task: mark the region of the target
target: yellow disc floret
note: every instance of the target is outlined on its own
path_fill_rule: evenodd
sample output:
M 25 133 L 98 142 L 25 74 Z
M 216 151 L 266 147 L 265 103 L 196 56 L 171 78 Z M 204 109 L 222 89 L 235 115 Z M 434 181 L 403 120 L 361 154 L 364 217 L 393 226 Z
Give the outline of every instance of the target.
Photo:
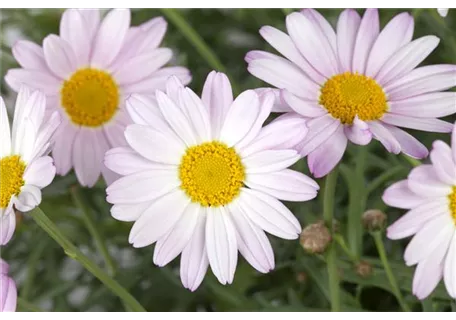
M 343 124 L 352 124 L 356 115 L 363 121 L 370 121 L 380 119 L 388 109 L 386 96 L 381 86 L 372 78 L 356 73 L 347 72 L 332 77 L 326 81 L 321 90 L 321 94 L 318 102 L 335 118 L 339 119 Z
M 179 177 L 181 181 L 181 187 L 192 200 L 204 206 L 222 206 L 231 202 L 239 193 L 245 178 L 245 171 L 240 158 L 233 148 L 229 148 L 225 144 L 214 141 L 198 145 L 187 149 L 186 153 L 182 158 L 179 168 Z
M 119 101 L 119 90 L 118 86 L 111 75 L 104 71 L 90 68 L 85 68 L 77 71 L 67 80 L 63 84 L 61 91 L 61 103 L 72 122 L 78 125 L 90 127 L 97 127 L 102 125 L 112 119 L 118 109 Z
M 8 205 L 12 196 L 20 194 L 21 187 L 26 183 L 23 179 L 23 175 L 26 168 L 25 164 L 17 154 L 12 156 L 3 157 L 0 161 L 0 208 L 6 208 Z
M 452 191 L 452 192 L 449 196 L 448 195 L 449 199 L 450 212 L 455 223 L 456 225 L 456 186 L 453 186 Z

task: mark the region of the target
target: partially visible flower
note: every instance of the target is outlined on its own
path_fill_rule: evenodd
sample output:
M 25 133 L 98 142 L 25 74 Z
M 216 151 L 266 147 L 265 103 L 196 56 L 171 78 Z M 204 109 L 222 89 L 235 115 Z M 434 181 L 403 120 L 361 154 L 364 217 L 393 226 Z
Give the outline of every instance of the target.
M 16 285 L 13 279 L 8 276 L 9 268 L 8 264 L 4 260 L 0 258 L 0 312 L 16 312 L 17 296 L 17 290 Z
M 47 156 L 51 147 L 50 140 L 61 121 L 57 112 L 52 113 L 46 121 L 44 120 L 45 114 L 45 97 L 43 93 L 36 91 L 32 93 L 26 88 L 22 86 L 17 98 L 13 122 L 11 131 L 5 104 L 0 96 L 0 245 L 6 244 L 11 238 L 14 232 L 16 223 L 14 208 L 23 212 L 29 211 L 36 207 L 41 201 L 41 189 L 49 185 L 54 178 L 56 170 L 51 157 Z
M 362 19 L 355 10 L 346 9 L 342 12 L 337 23 L 337 33 L 321 14 L 314 10 L 306 9 L 299 13 L 295 12 L 287 16 L 286 25 L 288 34 L 269 26 L 262 27 L 260 33 L 267 42 L 286 58 L 263 51 L 251 51 L 246 56 L 249 73 L 282 90 L 276 90 L 277 103 L 272 111 L 281 112 L 294 112 L 309 120 L 307 124 L 309 131 L 304 142 L 297 147 L 302 156 L 308 156 L 309 169 L 315 177 L 322 177 L 332 170 L 341 159 L 349 141 L 359 145 L 367 145 L 374 138 L 380 141 L 388 151 L 397 154 L 401 152 L 415 158 L 425 158 L 429 153 L 424 145 L 400 127 L 432 132 L 451 132 L 451 124 L 437 119 L 455 113 L 456 92 L 440 92 L 456 86 L 456 66 L 448 64 L 427 66 L 416 68 L 438 45 L 439 39 L 435 36 L 426 36 L 412 41 L 414 25 L 413 17 L 407 13 L 402 13 L 393 18 L 380 33 L 378 9 L 367 9 Z
M 430 155 L 431 163 L 417 167 L 410 172 L 408 179 L 395 183 L 386 190 L 383 196 L 384 202 L 391 206 L 410 210 L 387 229 L 387 235 L 391 240 L 400 239 L 415 235 L 405 250 L 404 259 L 408 266 L 417 264 L 413 282 L 413 293 L 420 299 L 426 298 L 434 289 L 443 276 L 448 293 L 452 298 L 456 298 L 456 124 L 452 136 L 452 147 L 441 141 L 435 141 Z
M 166 93 L 160 91 L 156 93 L 157 102 L 140 95 L 133 95 L 127 102 L 127 109 L 136 124 L 127 127 L 125 134 L 129 146 L 108 151 L 105 160 L 106 167 L 124 176 L 107 187 L 107 201 L 114 204 L 110 212 L 114 218 L 124 221 L 135 221 L 128 240 L 135 247 L 143 247 L 156 243 L 153 261 L 159 266 L 165 265 L 181 254 L 181 281 L 186 288 L 195 291 L 202 281 L 209 265 L 221 284 L 232 283 L 237 264 L 238 250 L 253 267 L 263 273 L 270 272 L 275 266 L 273 249 L 264 231 L 285 239 L 296 239 L 301 231 L 300 224 L 288 208 L 278 200 L 305 201 L 312 199 L 317 195 L 318 184 L 302 173 L 286 169 L 300 158 L 297 152 L 291 148 L 304 138 L 304 119 L 293 116 L 282 117 L 262 128 L 263 123 L 269 115 L 275 97 L 270 91 L 259 95 L 253 90 L 244 91 L 234 100 L 228 78 L 224 74 L 211 72 L 206 80 L 201 99 L 189 88 L 184 88 L 177 78 L 173 77 L 168 81 Z
M 118 177 L 103 165 L 103 158 L 106 151 L 113 147 L 127 145 L 123 134 L 126 126 L 132 122 L 124 108 L 124 99 L 134 92 L 153 96 L 156 89 L 164 89 L 167 78 L 172 75 L 177 75 L 184 84 L 190 82 L 190 72 L 184 67 L 164 67 L 173 56 L 171 49 L 159 47 L 167 28 L 167 22 L 161 17 L 155 18 L 136 27 L 130 27 L 130 11 L 124 9 L 112 10 L 101 21 L 99 9 L 69 9 L 63 13 L 60 25 L 60 36 L 50 35 L 44 39 L 42 47 L 28 41 L 19 41 L 12 47 L 13 55 L 23 68 L 9 70 L 5 78 L 6 82 L 17 92 L 21 83 L 43 91 L 47 97 L 47 115 L 56 110 L 62 115 L 62 123 L 55 137 L 55 144 L 52 152 L 58 174 L 66 175 L 73 167 L 80 185 L 92 187 L 102 173 L 108 184 Z
M 438 8 L 437 10 L 440 15 L 440 16 L 445 17 L 447 16 L 449 9 L 447 8 Z

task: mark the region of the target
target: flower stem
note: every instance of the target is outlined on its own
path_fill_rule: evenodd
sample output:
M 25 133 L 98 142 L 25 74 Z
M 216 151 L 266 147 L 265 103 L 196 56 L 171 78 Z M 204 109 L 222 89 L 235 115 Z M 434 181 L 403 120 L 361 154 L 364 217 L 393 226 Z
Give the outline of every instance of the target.
M 409 312 L 411 311 L 400 291 L 399 287 L 395 278 L 387 257 L 385 248 L 382 239 L 382 234 L 378 231 L 372 233 L 379 255 L 384 267 L 386 274 L 391 286 L 391 288 L 399 303 L 403 311 Z
M 73 200 L 77 207 L 79 207 L 82 213 L 82 217 L 85 224 L 89 232 L 95 243 L 95 245 L 102 256 L 104 260 L 106 267 L 107 271 L 112 278 L 115 274 L 116 270 L 115 265 L 110 255 L 105 243 L 97 229 L 89 208 L 87 207 L 86 203 L 83 198 L 84 198 L 82 191 L 79 187 L 75 186 L 71 188 L 71 193 Z
M 106 273 L 79 250 L 59 229 L 46 215 L 39 207 L 37 207 L 30 212 L 30 215 L 41 228 L 62 247 L 68 256 L 77 261 L 116 295 L 133 311 L 142 312 L 147 312 L 138 301 L 123 287 Z
M 31 312 L 45 312 L 39 308 L 26 300 L 20 297 L 18 297 L 17 300 L 18 311 Z
M 337 267 L 337 263 L 336 248 L 334 240 L 332 240 L 327 252 L 326 258 L 328 274 L 331 305 L 331 309 L 333 312 L 337 312 L 341 310 L 340 305 L 340 296 L 339 279 Z M 336 183 L 338 175 L 338 168 L 336 168 L 326 177 L 323 200 L 324 201 L 323 212 L 324 220 L 332 234 L 334 233 L 333 226 L 333 218 L 334 206 Z
M 414 167 L 420 166 L 422 164 L 420 160 L 413 158 L 404 154 L 402 154 L 405 160 L 406 160 Z
M 335 241 L 342 249 L 349 259 L 354 263 L 360 262 L 357 256 L 353 254 L 352 250 L 351 252 L 347 245 L 344 238 L 339 234 L 334 234 L 333 237 Z

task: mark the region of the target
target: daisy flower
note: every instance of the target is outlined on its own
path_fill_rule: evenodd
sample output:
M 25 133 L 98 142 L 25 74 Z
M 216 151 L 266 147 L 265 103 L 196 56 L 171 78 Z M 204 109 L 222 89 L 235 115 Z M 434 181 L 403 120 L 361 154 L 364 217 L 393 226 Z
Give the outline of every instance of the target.
M 201 284 L 209 264 L 221 284 L 232 283 L 237 263 L 238 250 L 252 266 L 261 272 L 266 273 L 274 268 L 274 257 L 271 245 L 264 231 L 285 239 L 297 239 L 302 228 L 297 219 L 278 199 L 290 201 L 306 201 L 314 198 L 319 187 L 313 180 L 301 173 L 287 169 L 299 159 L 299 154 L 291 147 L 303 139 L 304 120 L 294 115 L 287 115 L 262 128 L 263 123 L 269 115 L 274 99 L 273 92 L 265 92 L 260 96 L 253 90 L 244 91 L 234 101 L 229 80 L 224 74 L 211 72 L 206 80 L 201 99 L 190 89 L 184 88 L 175 76 L 168 81 L 166 92 L 156 92 L 156 101 L 134 94 L 127 102 L 127 110 L 136 123 L 127 127 L 125 135 L 129 147 L 111 149 L 106 155 L 105 163 L 110 169 L 124 176 L 107 188 L 107 201 L 115 205 L 110 209 L 113 217 L 122 221 L 135 221 L 130 233 L 129 242 L 135 247 L 144 247 L 156 242 L 153 260 L 156 265 L 163 266 L 182 253 L 180 272 L 183 285 L 193 291 Z
M 16 223 L 14 209 L 24 212 L 30 211 L 41 203 L 41 189 L 50 184 L 55 176 L 55 169 L 52 158 L 47 156 L 51 145 L 49 141 L 60 123 L 59 114 L 55 112 L 44 122 L 45 104 L 45 95 L 37 91 L 32 93 L 24 87 L 20 89 L 16 103 L 12 129 L 10 129 L 6 107 L 0 96 L 0 222 L 0 245 L 4 245 L 9 242 L 14 232 Z
M 167 24 L 162 17 L 153 19 L 137 27 L 130 27 L 130 10 L 111 10 L 101 22 L 99 10 L 82 10 L 70 9 L 63 13 L 60 25 L 60 36 L 50 35 L 45 38 L 42 47 L 28 41 L 18 41 L 13 48 L 13 55 L 23 68 L 8 70 L 5 80 L 16 91 L 22 83 L 42 91 L 47 95 L 47 112 L 57 110 L 62 116 L 62 123 L 55 137 L 55 144 L 52 151 L 58 174 L 65 175 L 73 168 L 81 185 L 92 187 L 102 173 L 108 183 L 117 177 L 103 166 L 104 153 L 110 148 L 126 144 L 123 134 L 125 127 L 132 122 L 124 108 L 124 98 L 132 93 L 153 94 L 156 89 L 164 89 L 166 80 L 171 75 L 177 75 L 185 84 L 190 81 L 190 73 L 185 67 L 163 67 L 172 57 L 172 50 L 158 47 L 166 32 Z
M 13 279 L 8 276 L 9 266 L 4 260 L 0 258 L 0 312 L 15 312 L 16 309 L 17 293 L 16 285 Z
M 426 298 L 434 289 L 443 277 L 448 293 L 452 298 L 456 298 L 456 124 L 452 136 L 452 147 L 441 141 L 435 141 L 430 155 L 431 163 L 419 166 L 412 170 L 407 179 L 394 184 L 385 191 L 383 199 L 386 204 L 409 211 L 387 229 L 387 237 L 394 240 L 404 238 L 414 235 L 407 247 L 404 256 L 405 261 L 408 266 L 417 264 L 413 282 L 413 293 L 420 299 Z
M 437 10 L 440 16 L 445 17 L 447 16 L 449 9 L 447 8 L 438 8 Z
M 415 158 L 422 158 L 428 155 L 426 147 L 412 136 L 398 127 L 434 132 L 451 132 L 451 124 L 438 119 L 456 112 L 455 92 L 440 92 L 456 86 L 456 65 L 435 65 L 416 68 L 438 45 L 439 39 L 434 36 L 426 36 L 412 41 L 414 22 L 412 16 L 407 13 L 402 13 L 393 18 L 380 33 L 378 9 L 367 9 L 362 19 L 355 10 L 344 10 L 337 21 L 337 34 L 323 16 L 314 10 L 307 9 L 287 15 L 286 24 L 288 34 L 269 26 L 261 28 L 260 33 L 267 42 L 286 58 L 262 51 L 252 51 L 247 54 L 248 69 L 251 74 L 280 89 L 275 92 L 279 98 L 274 110 L 278 112 L 295 112 L 308 119 L 309 132 L 304 142 L 298 146 L 300 154 L 308 157 L 308 165 L 315 177 L 322 177 L 332 170 L 342 158 L 348 141 L 361 145 L 367 145 L 374 138 L 380 141 L 388 151 L 397 154 L 401 152 Z

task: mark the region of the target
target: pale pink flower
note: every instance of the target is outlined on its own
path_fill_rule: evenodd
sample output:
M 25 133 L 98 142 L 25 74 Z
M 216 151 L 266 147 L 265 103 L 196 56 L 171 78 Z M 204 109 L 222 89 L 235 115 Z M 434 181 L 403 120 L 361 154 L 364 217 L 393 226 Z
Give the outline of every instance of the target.
M 106 153 L 105 163 L 108 168 L 124 176 L 107 188 L 107 201 L 114 204 L 111 210 L 112 217 L 122 221 L 135 221 L 130 233 L 129 242 L 135 247 L 144 247 L 156 243 L 153 261 L 159 266 L 165 265 L 182 253 L 180 273 L 183 285 L 193 291 L 201 284 L 209 264 L 217 279 L 223 284 L 232 283 L 237 263 L 238 250 L 252 266 L 261 272 L 266 273 L 274 268 L 274 256 L 272 247 L 264 231 L 285 239 L 297 239 L 302 228 L 297 219 L 278 199 L 290 201 L 306 201 L 315 197 L 319 188 L 313 180 L 301 173 L 287 169 L 299 159 L 298 153 L 290 148 L 303 139 L 305 132 L 301 128 L 305 126 L 304 120 L 298 116 L 286 115 L 262 128 L 264 122 L 270 114 L 274 99 L 273 92 L 265 92 L 259 96 L 254 90 L 243 91 L 234 101 L 229 80 L 224 74 L 211 72 L 206 80 L 201 99 L 190 89 L 184 88 L 175 76 L 168 81 L 166 92 L 157 91 L 156 100 L 135 94 L 127 100 L 127 110 L 136 124 L 127 127 L 125 136 L 129 146 L 110 150 Z
M 124 99 L 133 93 L 153 94 L 156 89 L 164 89 L 167 78 L 171 75 L 177 75 L 185 84 L 191 80 L 189 71 L 182 67 L 162 67 L 172 59 L 172 50 L 159 47 L 167 28 L 167 23 L 162 17 L 155 18 L 136 27 L 130 27 L 130 11 L 125 9 L 111 10 L 102 21 L 99 10 L 90 9 L 82 10 L 71 9 L 64 12 L 60 24 L 60 36 L 50 35 L 45 38 L 42 47 L 28 41 L 18 41 L 13 48 L 13 55 L 23 68 L 8 70 L 5 80 L 16 91 L 22 82 L 32 88 L 43 90 L 47 97 L 47 113 L 58 110 L 62 117 L 62 123 L 56 136 L 53 154 L 58 174 L 65 175 L 73 168 L 80 183 L 84 186 L 94 186 L 101 172 L 108 183 L 117 177 L 103 166 L 104 153 L 110 148 L 126 144 L 123 134 L 125 127 L 132 122 L 124 108 Z
M 297 147 L 302 156 L 308 156 L 308 164 L 311 171 L 316 177 L 322 177 L 332 170 L 341 159 L 349 141 L 359 145 L 369 144 L 373 138 L 379 140 L 389 152 L 397 154 L 401 152 L 415 158 L 422 158 L 428 155 L 426 147 L 411 135 L 397 127 L 433 132 L 451 132 L 451 124 L 438 119 L 456 112 L 456 92 L 440 92 L 456 86 L 456 66 L 447 64 L 417 67 L 438 46 L 439 40 L 436 36 L 425 36 L 412 41 L 414 26 L 413 17 L 407 13 L 398 14 L 380 32 L 378 9 L 367 9 L 362 19 L 355 10 L 345 9 L 338 19 L 336 32 L 319 12 L 308 9 L 287 15 L 286 26 L 288 34 L 269 26 L 261 28 L 260 33 L 267 42 L 286 58 L 263 51 L 250 51 L 246 57 L 249 73 L 282 90 L 276 90 L 277 102 L 273 112 L 295 112 L 308 119 L 309 132 L 304 142 Z
M 440 16 L 445 17 L 447 16 L 449 9 L 447 8 L 438 8 L 437 10 Z
M 0 258 L 0 312 L 16 312 L 17 296 L 17 290 L 16 285 L 13 279 L 8 276 L 9 268 L 8 264 L 4 260 Z
M 431 163 L 419 166 L 412 170 L 407 179 L 394 184 L 385 191 L 383 199 L 386 204 L 409 211 L 387 229 L 387 236 L 394 240 L 413 236 L 405 251 L 404 258 L 408 266 L 417 264 L 413 282 L 413 293 L 420 299 L 426 298 L 434 289 L 443 277 L 448 293 L 452 298 L 456 298 L 456 124 L 452 136 L 452 147 L 441 141 L 435 141 L 430 155 Z

